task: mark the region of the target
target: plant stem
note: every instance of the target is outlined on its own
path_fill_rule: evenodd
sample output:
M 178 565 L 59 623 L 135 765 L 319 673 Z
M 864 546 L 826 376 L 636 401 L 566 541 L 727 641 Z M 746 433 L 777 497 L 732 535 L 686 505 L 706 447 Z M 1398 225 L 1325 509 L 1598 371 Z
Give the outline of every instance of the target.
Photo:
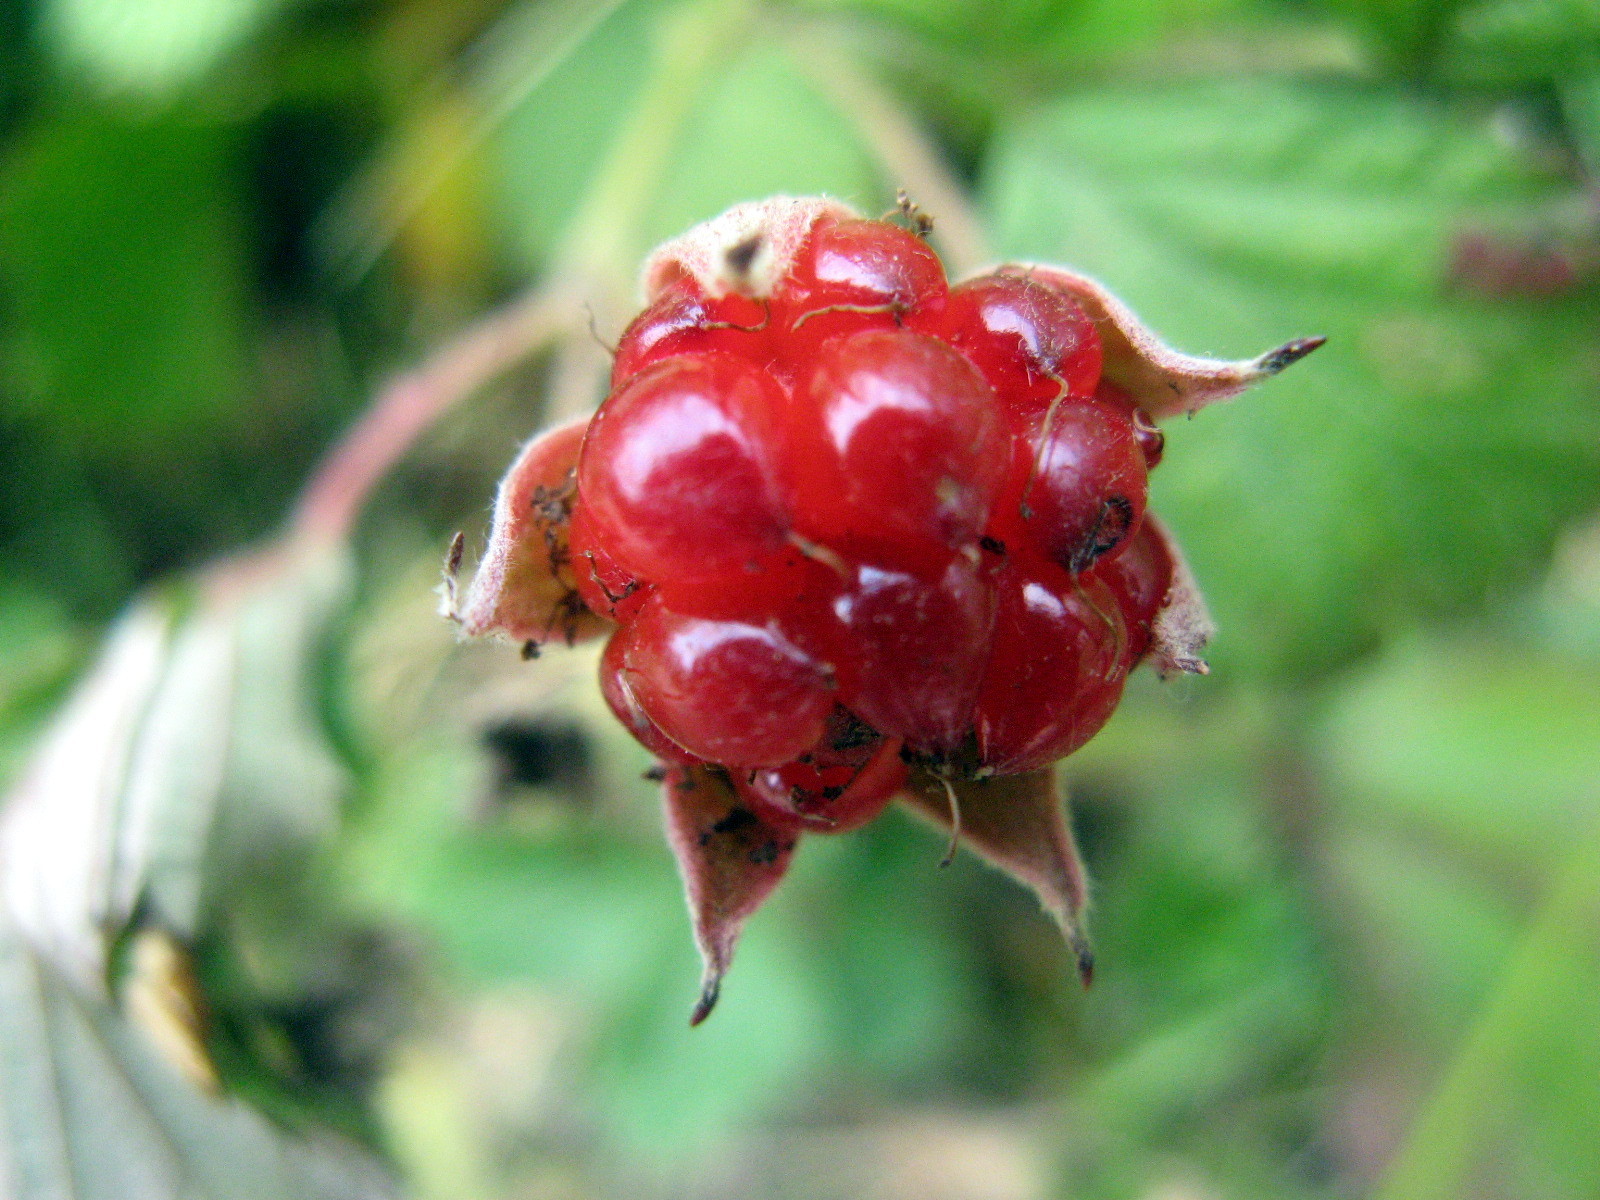
M 539 351 L 568 330 L 573 321 L 574 298 L 564 289 L 540 288 L 474 325 L 417 368 L 390 384 L 324 459 L 300 495 L 290 522 L 294 538 L 327 543 L 346 537 L 372 489 L 409 450 L 419 436 L 450 409 L 512 365 Z
M 749 0 L 703 0 L 663 15 L 658 44 L 638 102 L 592 182 L 585 202 L 547 283 L 471 327 L 420 366 L 389 385 L 321 463 L 296 504 L 290 527 L 295 541 L 331 542 L 346 537 L 374 487 L 435 421 L 513 365 L 564 340 L 588 337 L 589 313 L 618 309 L 639 250 L 640 228 L 709 71 L 726 57 L 752 24 Z M 584 388 L 568 369 L 558 406 L 565 410 L 581 407 Z M 573 355 L 571 361 L 597 373 L 605 365 L 597 355 Z

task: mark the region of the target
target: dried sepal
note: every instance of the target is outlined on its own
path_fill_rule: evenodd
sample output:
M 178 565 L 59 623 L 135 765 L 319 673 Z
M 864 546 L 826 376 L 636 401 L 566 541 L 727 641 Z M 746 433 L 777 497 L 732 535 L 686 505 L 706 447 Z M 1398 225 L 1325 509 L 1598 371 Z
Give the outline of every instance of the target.
M 205 1093 L 220 1094 L 222 1085 L 207 1045 L 211 1019 L 190 950 L 165 930 L 152 928 L 139 930 L 129 941 L 127 976 L 120 981 L 119 996 L 122 1008 L 134 1026 L 142 1032 L 166 1062 L 176 1067 L 194 1088 Z
M 1208 674 L 1209 668 L 1202 655 L 1205 647 L 1216 633 L 1216 627 L 1192 573 L 1175 539 L 1162 523 L 1152 514 L 1146 514 L 1146 526 L 1159 537 L 1172 566 L 1172 578 L 1165 598 L 1151 626 L 1151 642 L 1146 658 L 1163 679 L 1178 674 Z
M 707 297 L 720 297 L 732 292 L 759 300 L 770 296 L 778 283 L 788 275 L 792 261 L 816 221 L 826 216 L 847 220 L 858 215 L 846 205 L 823 197 L 774 196 L 760 201 L 739 204 L 658 247 L 645 262 L 640 282 L 647 303 L 654 300 L 667 285 L 686 276 L 695 280 Z
M 898 799 L 916 814 L 955 834 L 959 843 L 1032 890 L 1059 927 L 1074 956 L 1084 987 L 1092 981 L 1094 961 L 1081 918 L 1087 901 L 1087 880 L 1065 812 L 1065 802 L 1051 768 L 1014 775 L 950 783 L 926 771 L 915 772 Z
M 1225 361 L 1183 354 L 1166 345 L 1120 300 L 1098 281 L 1054 266 L 1020 265 L 1006 269 L 1023 271 L 1072 295 L 1096 324 L 1104 353 L 1103 377 L 1125 390 L 1150 416 L 1160 419 L 1193 413 L 1214 402 L 1232 397 L 1250 386 L 1275 375 L 1322 345 L 1325 337 L 1298 338 L 1249 360 Z
M 666 831 L 684 882 L 696 940 L 705 964 L 700 993 L 689 1023 L 698 1026 L 713 1010 L 745 921 L 760 907 L 786 873 L 799 837 L 765 821 L 740 800 L 722 769 L 703 765 L 666 767 L 663 790 Z
M 520 644 L 541 644 L 559 637 L 569 644 L 603 633 L 611 624 L 587 610 L 577 593 L 569 564 L 568 529 L 575 489 L 575 468 L 588 420 L 587 416 L 539 435 L 525 445 L 502 480 L 496 498 L 489 541 L 462 606 L 452 611 L 453 574 L 449 563 L 446 570 L 445 614 L 457 620 L 466 636 L 500 635 Z M 452 545 L 451 560 L 457 560 L 457 546 Z

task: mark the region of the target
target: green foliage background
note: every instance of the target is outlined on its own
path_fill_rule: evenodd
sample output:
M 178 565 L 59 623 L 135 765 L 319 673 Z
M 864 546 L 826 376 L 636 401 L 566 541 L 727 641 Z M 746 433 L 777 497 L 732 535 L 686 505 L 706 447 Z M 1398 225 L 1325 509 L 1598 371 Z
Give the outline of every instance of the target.
M 360 529 L 349 583 L 302 665 L 247 658 L 234 711 L 248 751 L 228 778 L 273 820 L 224 823 L 198 876 L 204 901 L 186 934 L 214 1014 L 210 1048 L 228 1086 L 294 1139 L 334 1128 L 368 1145 L 416 1197 L 1386 1197 L 1588 1198 L 1600 1193 L 1600 24 L 1589 0 L 609 0 L 32 0 L 0 12 L 0 770 L 10 779 L 115 615 L 139 589 L 275 530 L 317 458 L 387 379 L 506 297 L 563 270 L 625 271 L 650 245 L 742 198 L 823 191 L 878 212 L 898 186 L 850 80 L 881 88 L 969 190 L 996 257 L 1066 262 L 1104 279 L 1177 346 L 1234 357 L 1317 332 L 1329 345 L 1278 381 L 1173 428 L 1153 498 L 1187 550 L 1221 625 L 1208 680 L 1139 681 L 1108 730 L 1064 766 L 1094 883 L 1101 980 L 1084 996 L 1030 899 L 967 859 L 940 873 L 935 838 L 896 815 L 850 837 L 812 840 L 778 898 L 753 921 L 716 1017 L 697 1032 L 683 1026 L 698 969 L 641 758 L 600 714 L 589 654 L 454 647 L 429 590 L 451 530 L 480 543 L 497 472 L 539 420 L 549 364 L 537 361 L 448 417 L 377 494 Z

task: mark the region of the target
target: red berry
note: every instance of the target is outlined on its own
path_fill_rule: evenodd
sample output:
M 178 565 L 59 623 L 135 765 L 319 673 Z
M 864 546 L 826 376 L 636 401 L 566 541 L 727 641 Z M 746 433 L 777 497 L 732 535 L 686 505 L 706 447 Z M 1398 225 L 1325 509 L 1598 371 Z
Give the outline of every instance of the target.
M 966 733 L 986 657 L 994 610 L 990 590 L 966 555 L 956 555 L 935 575 L 864 564 L 856 568 L 852 585 L 834 605 L 855 653 L 853 659 L 839 664 L 842 700 L 875 729 L 904 740 L 913 751 L 934 756 L 954 751 Z
M 730 213 L 724 233 L 652 262 L 653 301 L 621 338 L 610 396 L 590 423 L 577 467 L 567 568 L 584 603 L 622 626 L 602 657 L 602 692 L 635 737 L 664 760 L 723 766 L 743 802 L 769 822 L 798 831 L 837 831 L 871 819 L 904 783 L 909 761 L 1004 774 L 1034 770 L 1079 747 L 1114 710 L 1128 666 L 1147 650 L 1173 571 L 1164 540 L 1141 524 L 1162 435 L 1126 393 L 1102 379 L 1098 332 L 1067 288 L 1011 267 L 948 288 L 935 253 L 907 229 L 804 207 L 746 228 L 765 208 Z
M 1147 469 L 1131 414 L 1112 403 L 1088 398 L 1065 400 L 1047 412 L 1030 444 L 1034 456 L 1020 494 L 1019 507 L 1023 527 L 1042 554 L 1076 574 L 1120 550 L 1142 521 L 1148 494 Z
M 698 758 L 732 767 L 781 766 L 817 742 L 835 705 L 835 686 L 828 669 L 789 640 L 773 621 L 707 619 L 681 615 L 667 608 L 659 595 L 651 597 L 620 632 L 623 679 L 641 711 L 666 737 Z
M 690 278 L 682 277 L 666 288 L 623 332 L 613 365 L 612 386 L 619 389 L 647 366 L 680 355 L 712 351 L 734 355 L 750 361 L 766 361 L 773 355 L 766 310 L 761 303 L 733 293 L 710 300 Z
M 1164 455 L 1165 435 L 1146 412 L 1137 406 L 1127 392 L 1103 378 L 1095 389 L 1095 399 L 1112 404 L 1126 411 L 1133 422 L 1136 436 L 1144 456 L 1147 470 L 1154 470 Z
M 1101 372 L 1101 346 L 1092 322 L 1070 296 L 1024 274 L 996 273 L 971 279 L 950 290 L 944 312 L 937 320 L 937 329 L 978 367 L 1000 396 L 1002 406 L 1020 420 L 1037 417 L 1060 395 L 1091 395 Z
M 954 548 L 975 540 L 985 523 L 1005 471 L 1009 443 L 990 388 L 965 358 L 931 337 L 905 331 L 876 331 L 835 338 L 816 353 L 810 372 L 798 382 L 779 429 L 779 460 L 786 504 L 806 537 L 842 548 L 853 541 L 926 542 Z
M 737 206 L 655 250 L 641 274 L 649 305 L 623 332 L 609 395 L 583 433 L 562 429 L 524 447 L 496 498 L 495 529 L 464 610 L 455 608 L 453 582 L 462 542 L 453 542 L 443 591 L 464 631 L 538 640 L 618 624 L 599 662 L 602 697 L 634 738 L 660 759 L 666 834 L 679 864 L 705 969 L 692 1025 L 714 1005 L 742 926 L 784 876 L 802 834 L 847 831 L 872 820 L 894 799 L 950 829 L 956 840 L 1032 887 L 1065 936 L 1087 987 L 1094 962 L 1080 922 L 1086 880 L 1048 767 L 1095 736 L 1117 707 L 1129 670 L 1148 655 L 1163 673 L 1206 671 L 1200 655 L 1213 627 L 1173 541 L 1144 509 L 1165 441 L 1148 414 L 1190 413 L 1277 372 L 1323 342 L 1309 337 L 1236 363 L 1199 359 L 1168 349 L 1097 282 L 1053 267 L 1005 267 L 952 288 L 923 238 L 823 198 L 776 197 Z M 923 234 L 930 220 L 902 193 L 900 215 Z M 1138 396 L 1101 377 L 1105 333 L 1113 374 Z
M 683 614 L 715 619 L 744 619 L 754 614 L 782 616 L 786 631 L 794 620 L 809 628 L 811 635 L 832 647 L 824 626 L 838 624 L 831 616 L 833 598 L 843 589 L 843 581 L 836 567 L 812 557 L 792 541 L 714 577 L 671 578 L 657 587 L 670 608 Z
M 786 357 L 802 371 L 816 348 L 830 336 L 876 328 L 897 328 L 911 312 L 941 305 L 947 289 L 942 264 L 927 243 L 905 229 L 881 221 L 824 219 L 818 222 L 796 256 L 790 273 L 774 300 L 774 316 L 785 328 Z
M 1044 767 L 1076 750 L 1098 731 L 1116 708 L 1126 675 L 1126 631 L 1112 590 L 1091 576 L 1075 579 L 1055 566 L 1011 555 L 993 570 L 997 598 L 992 648 L 972 717 L 979 764 L 997 774 L 1013 774 Z
M 902 743 L 897 739 L 886 739 L 843 708 L 836 709 L 821 740 L 794 761 L 777 768 L 762 768 L 734 777 L 735 788 L 757 812 L 782 825 L 819 832 L 842 832 L 861 826 L 878 815 L 904 783 L 910 769 L 900 753 Z
M 622 569 L 596 537 L 586 507 L 575 504 L 568 529 L 570 568 L 576 590 L 586 606 L 593 612 L 620 623 L 631 619 L 654 589 Z
M 593 535 L 623 570 L 650 581 L 704 577 L 735 571 L 782 545 L 787 533 L 770 481 L 768 422 L 783 404 L 783 393 L 768 375 L 738 360 L 724 356 L 698 355 L 670 358 L 631 380 L 603 404 L 591 423 L 578 468 L 578 507 L 592 523 Z
M 1097 567 L 1093 574 L 1104 582 L 1118 603 L 1127 629 L 1129 667 L 1137 665 L 1149 648 L 1155 619 L 1165 604 L 1172 582 L 1174 566 L 1163 535 L 1152 522 L 1146 521 L 1132 539 L 1124 552 Z
M 640 744 L 658 758 L 671 763 L 689 764 L 698 761 L 659 730 L 645 713 L 632 693 L 624 673 L 624 657 L 627 650 L 628 638 L 614 634 L 608 641 L 600 661 L 600 687 L 602 696 L 611 710 Z

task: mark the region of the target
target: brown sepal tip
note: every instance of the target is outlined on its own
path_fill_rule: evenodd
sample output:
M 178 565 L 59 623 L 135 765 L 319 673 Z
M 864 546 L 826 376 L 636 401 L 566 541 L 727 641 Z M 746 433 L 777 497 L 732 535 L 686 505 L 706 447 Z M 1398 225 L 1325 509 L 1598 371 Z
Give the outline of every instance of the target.
M 1326 343 L 1326 336 L 1318 336 L 1294 339 L 1275 349 L 1262 354 L 1256 361 L 1256 367 L 1264 375 L 1275 375 L 1294 363 L 1305 357 Z

